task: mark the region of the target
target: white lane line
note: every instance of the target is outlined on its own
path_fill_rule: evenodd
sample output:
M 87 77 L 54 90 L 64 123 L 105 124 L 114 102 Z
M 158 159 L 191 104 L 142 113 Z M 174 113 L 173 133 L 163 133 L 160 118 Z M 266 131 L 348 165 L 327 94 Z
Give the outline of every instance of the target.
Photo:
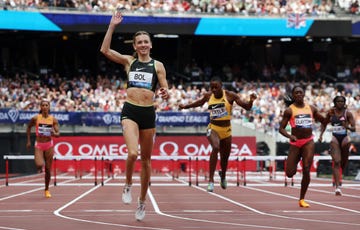
M 53 212 L 53 214 L 59 217 L 70 220 L 88 223 L 103 225 L 113 226 L 131 228 L 136 229 L 140 229 L 159 230 L 170 230 L 172 229 L 158 228 L 153 227 L 137 226 L 129 225 L 112 223 L 97 221 L 82 219 L 71 217 L 61 214 L 61 210 L 62 211 L 68 207 L 75 203 L 81 199 L 99 188 L 102 187 L 101 184 L 92 188 L 79 196 L 61 207 Z M 112 180 L 112 178 L 109 178 L 103 182 L 106 183 L 111 180 Z M 134 220 L 135 222 L 135 217 Z
M 334 196 L 335 196 L 335 192 L 331 191 L 317 189 L 311 188 L 310 188 L 307 190 L 314 191 L 322 193 L 331 194 Z M 356 198 L 360 199 L 360 196 L 356 195 L 354 195 L 343 193 L 342 196 L 347 197 Z
M 10 227 L 0 226 L 0 229 L 7 230 L 25 230 L 27 229 L 14 228 Z
M 88 210 L 82 210 L 82 212 L 97 213 L 112 213 L 116 212 L 123 213 L 132 213 L 135 211 L 133 210 L 126 210 L 122 209 L 122 210 L 107 209 L 103 210 L 95 209 L 92 209 Z M 230 210 L 183 210 L 179 212 L 187 213 L 234 213 L 234 211 Z M 178 214 L 179 211 L 177 211 Z M 1 213 L 1 209 L 0 211 Z
M 131 213 L 135 211 L 133 210 L 111 210 L 113 209 L 105 210 L 100 210 L 94 209 L 96 210 L 83 210 L 81 211 L 86 212 L 93 213 L 91 212 L 97 213 L 101 213 L 99 212 L 105 213 L 109 213 L 107 212 L 112 213 L 117 212 L 124 213 L 128 213 L 132 212 Z
M 16 194 L 15 194 L 8 196 L 0 198 L 0 202 L 1 201 L 9 199 L 16 197 L 25 195 L 36 191 L 43 190 L 45 189 L 43 188 L 38 188 L 34 189 L 23 192 Z
M 286 219 L 297 220 L 313 222 L 326 223 L 343 225 L 360 226 L 360 224 L 356 223 L 343 222 L 337 221 L 328 221 L 324 220 L 312 219 L 293 217 L 286 216 L 268 213 L 264 212 L 243 204 L 235 201 L 228 198 L 215 193 L 208 193 L 204 188 L 200 187 L 192 186 L 194 188 L 201 190 L 219 198 L 227 201 L 236 205 L 244 208 L 259 214 L 264 215 L 280 218 Z M 298 197 L 295 197 L 283 194 L 273 192 L 257 188 L 250 187 L 246 186 L 242 186 L 242 188 L 248 189 L 279 196 L 286 197 L 286 198 L 298 200 Z M 327 204 L 319 202 L 309 200 L 310 202 L 325 206 L 332 208 L 339 209 L 359 214 L 360 212 L 360 211 L 344 208 Z M 184 184 L 187 181 L 183 181 Z
M 261 213 L 261 214 L 275 217 L 289 219 L 305 221 L 313 222 L 326 223 L 343 225 L 360 226 L 360 223 L 351 223 L 347 222 L 335 221 L 312 219 L 303 218 L 291 217 L 274 214 L 257 211 L 257 213 Z M 360 212 L 356 210 L 349 209 L 336 206 L 320 202 L 309 200 L 307 200 L 311 203 L 313 203 L 336 209 L 341 209 L 339 210 L 347 211 L 359 214 Z M 285 197 L 291 199 L 299 200 L 298 199 L 298 197 L 295 197 L 283 194 L 273 192 L 265 190 L 254 188 L 248 188 L 246 186 L 242 187 L 244 188 L 270 194 Z M 253 208 L 249 207 L 249 210 L 254 210 Z M 215 195 L 221 198 L 223 196 L 217 195 Z M 244 207 L 244 205 L 240 203 L 240 206 Z M 223 198 L 227 200 L 229 199 L 227 198 Z
M 0 213 L 5 213 L 10 212 L 11 213 L 16 212 L 14 213 L 19 212 L 31 212 L 34 210 L 23 209 L 25 210 L 0 210 Z
M 184 210 L 181 212 L 188 213 L 234 213 L 234 211 L 230 210 Z
M 42 190 L 44 190 L 44 187 L 39 187 L 41 188 L 37 188 L 23 192 L 15 194 L 8 196 L 7 196 L 0 198 L 0 202 L 1 201 L 13 198 L 20 196 L 21 196 L 34 192 Z M 54 185 L 50 185 L 49 187 L 54 187 Z M 43 186 L 44 186 L 44 183 L 40 184 Z
M 313 210 L 315 211 L 309 210 L 301 210 L 303 211 L 299 210 L 281 210 L 281 212 L 288 213 L 335 213 L 335 211 L 327 211 Z
M 323 202 L 319 202 L 312 200 L 306 200 L 312 203 L 328 207 L 345 211 L 352 212 L 358 214 L 360 214 L 360 211 L 346 208 L 341 207 L 324 203 Z M 255 188 L 248 188 L 245 186 L 242 188 L 247 188 L 247 189 L 259 191 L 261 192 L 270 194 L 284 197 L 292 199 L 294 199 L 298 200 L 298 197 L 295 197 L 279 193 Z M 355 224 L 358 225 L 360 226 L 360 224 Z
M 186 217 L 182 217 L 165 213 L 162 212 L 157 204 L 157 203 L 150 189 L 148 191 L 148 196 L 149 196 L 156 213 L 158 213 L 160 215 L 176 219 L 178 219 L 190 221 L 207 223 L 223 225 L 231 226 L 235 226 L 248 227 L 263 229 L 268 229 L 287 230 L 298 230 L 300 229 L 290 228 L 277 227 L 258 225 L 246 224 L 227 222 L 215 221 L 203 219 L 190 218 Z

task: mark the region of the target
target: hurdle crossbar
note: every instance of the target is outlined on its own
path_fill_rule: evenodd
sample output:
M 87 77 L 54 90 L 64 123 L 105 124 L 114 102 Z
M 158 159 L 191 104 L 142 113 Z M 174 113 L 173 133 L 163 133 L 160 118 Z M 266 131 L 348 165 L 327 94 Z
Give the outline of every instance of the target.
M 98 172 L 97 163 L 100 160 L 101 180 L 101 185 L 104 185 L 104 161 L 107 160 L 111 161 L 116 160 L 126 160 L 127 156 L 121 156 L 115 155 L 117 156 L 54 156 L 54 171 L 53 175 L 54 179 L 54 185 L 56 186 L 57 182 L 56 175 L 56 160 L 72 160 L 81 162 L 81 160 L 93 160 L 95 169 L 94 175 L 95 179 L 94 184 L 97 185 L 98 180 L 97 170 Z M 284 161 L 284 170 L 286 167 L 286 162 L 287 156 L 230 156 L 229 161 L 237 161 L 236 183 L 238 187 L 240 184 L 240 172 L 242 175 L 243 180 L 243 184 L 245 187 L 247 182 L 246 175 L 247 170 L 246 165 L 247 160 L 261 161 Z M 151 159 L 154 160 L 166 160 L 175 162 L 180 160 L 187 161 L 189 169 L 188 171 L 189 181 L 189 186 L 193 185 L 192 184 L 192 170 L 195 170 L 195 183 L 197 187 L 200 184 L 198 179 L 199 175 L 199 161 L 209 161 L 209 156 L 180 156 L 174 155 L 172 156 L 152 156 Z M 33 160 L 35 155 L 4 155 L 3 157 L 6 162 L 6 174 L 5 183 L 7 187 L 9 184 L 9 160 Z M 332 160 L 331 156 L 314 156 L 314 161 L 325 160 Z M 360 160 L 360 156 L 349 156 L 349 160 Z M 287 186 L 287 178 L 284 171 L 284 185 Z M 175 178 L 175 163 L 173 163 L 173 178 Z M 291 178 L 291 184 L 294 185 L 293 178 Z M 269 172 L 270 179 L 273 172 Z M 240 167 L 240 163 L 244 164 L 242 168 Z M 276 170 L 272 166 L 271 170 Z M 193 167 L 193 162 L 196 164 Z

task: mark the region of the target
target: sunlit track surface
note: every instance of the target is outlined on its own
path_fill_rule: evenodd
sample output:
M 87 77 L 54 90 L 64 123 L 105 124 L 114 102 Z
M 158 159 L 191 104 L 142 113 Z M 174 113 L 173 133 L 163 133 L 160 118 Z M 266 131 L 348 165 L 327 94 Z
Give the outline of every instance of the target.
M 248 177 L 246 186 L 239 184 L 229 175 L 229 187 L 225 190 L 220 188 L 217 176 L 214 194 L 206 191 L 206 177 L 200 177 L 199 181 L 192 180 L 190 184 L 187 174 L 174 177 L 169 174 L 158 174 L 152 173 L 151 184 L 147 199 L 146 216 L 142 222 L 136 221 L 134 217 L 136 202 L 129 205 L 121 204 L 121 193 L 124 182 L 124 175 L 105 176 L 102 182 L 99 178 L 95 183 L 94 177 L 90 174 L 77 178 L 70 174 L 58 174 L 56 187 L 52 184 L 50 189 L 53 197 L 49 199 L 43 198 L 43 175 L 38 174 L 21 177 L 14 177 L 9 179 L 9 186 L 5 186 L 5 181 L 0 179 L 0 229 L 68 229 L 106 229 L 239 229 L 348 229 L 360 229 L 360 183 L 356 181 L 344 181 L 342 186 L 343 196 L 335 196 L 331 179 L 312 179 L 306 198 L 312 207 L 306 209 L 298 207 L 298 200 L 300 185 L 298 179 L 294 180 L 294 184 L 288 183 L 286 187 L 282 177 L 272 181 L 267 177 Z M 136 201 L 140 189 L 139 180 L 139 174 L 134 174 L 133 200 Z

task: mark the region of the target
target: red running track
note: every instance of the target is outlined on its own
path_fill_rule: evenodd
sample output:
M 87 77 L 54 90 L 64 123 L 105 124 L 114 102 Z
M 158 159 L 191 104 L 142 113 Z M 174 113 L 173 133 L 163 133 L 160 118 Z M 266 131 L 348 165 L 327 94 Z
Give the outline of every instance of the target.
M 214 229 L 247 229 L 251 230 L 260 229 L 275 229 L 279 230 L 308 229 L 325 230 L 337 229 L 356 230 L 360 229 L 360 184 L 348 181 L 343 181 L 343 196 L 335 196 L 331 180 L 312 179 L 306 199 L 311 204 L 310 208 L 305 209 L 298 206 L 299 186 L 297 181 L 294 186 L 284 186 L 283 181 L 248 181 L 246 186 L 239 186 L 230 182 L 227 189 L 223 190 L 216 184 L 214 193 L 207 193 L 206 188 L 206 182 L 202 181 L 199 186 L 191 185 L 182 177 L 174 179 L 170 176 L 163 174 L 153 175 L 147 199 L 146 216 L 144 220 L 140 222 L 135 220 L 134 215 L 136 207 L 136 201 L 127 206 L 121 202 L 121 193 L 124 181 L 124 177 L 106 178 L 103 186 L 99 184 L 94 186 L 93 179 L 87 179 L 85 175 L 82 179 L 62 175 L 58 176 L 57 185 L 50 188 L 53 197 L 48 199 L 43 197 L 43 175 L 32 175 L 24 177 L 10 178 L 9 186 L 5 186 L 5 180 L 0 180 L 0 229 L 23 230 L 43 229 L 60 230 L 84 229 L 89 230 L 131 229 L 178 230 L 201 229 L 209 230 Z M 135 177 L 132 193 L 134 202 L 139 194 L 139 179 Z

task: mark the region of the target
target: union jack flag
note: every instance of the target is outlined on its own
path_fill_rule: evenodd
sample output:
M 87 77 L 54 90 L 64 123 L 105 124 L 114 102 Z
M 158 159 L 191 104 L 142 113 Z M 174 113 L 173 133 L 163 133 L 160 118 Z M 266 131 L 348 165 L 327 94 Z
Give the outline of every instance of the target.
M 291 28 L 300 29 L 302 27 L 306 27 L 306 23 L 305 14 L 303 13 L 290 13 L 289 15 L 288 13 L 287 23 L 287 27 Z

